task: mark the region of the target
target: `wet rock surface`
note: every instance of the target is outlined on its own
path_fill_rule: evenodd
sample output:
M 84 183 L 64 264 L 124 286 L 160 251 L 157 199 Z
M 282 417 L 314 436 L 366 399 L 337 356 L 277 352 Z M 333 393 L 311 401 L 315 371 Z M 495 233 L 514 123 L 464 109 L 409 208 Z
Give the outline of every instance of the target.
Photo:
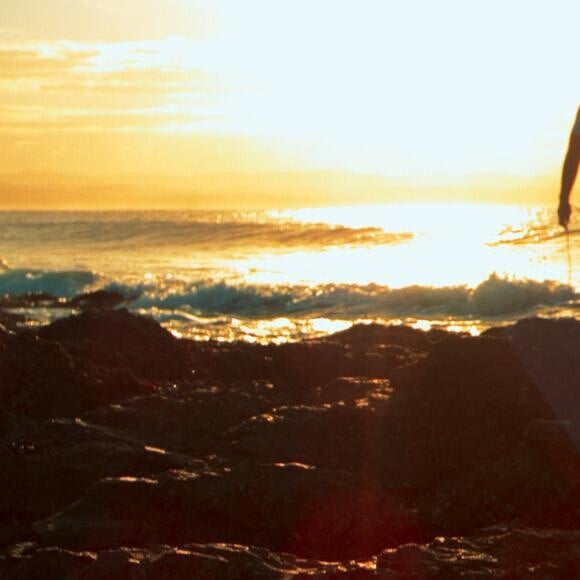
M 107 311 L 97 310 L 85 310 L 81 315 L 60 319 L 39 331 L 40 338 L 59 343 L 71 355 L 103 366 L 128 370 L 136 375 L 149 379 L 163 379 L 188 378 L 191 372 L 190 358 L 184 346 L 166 330 L 152 320 L 136 316 L 124 309 Z
M 140 476 L 203 463 L 188 456 L 145 445 L 140 441 L 106 427 L 89 424 L 79 419 L 55 419 L 36 425 L 28 424 L 4 439 L 0 448 L 0 470 L 5 474 L 9 474 L 2 487 L 1 520 L 22 526 L 51 515 L 78 499 L 91 484 L 104 477 L 125 476 Z
M 35 534 L 43 544 L 62 546 L 78 550 L 111 548 L 120 545 L 145 546 L 153 544 L 181 544 L 189 542 L 212 542 L 247 543 L 325 560 L 335 560 L 344 557 L 370 556 L 386 545 L 396 545 L 405 540 L 418 538 L 413 514 L 373 485 L 359 480 L 346 473 L 297 464 L 278 463 L 274 465 L 254 465 L 245 467 L 191 471 L 171 471 L 155 477 L 143 478 L 111 478 L 102 480 L 90 488 L 82 499 L 65 510 L 34 525 Z M 144 509 L 148 515 L 143 519 Z
M 358 326 L 326 338 L 276 346 L 180 341 L 152 321 L 112 307 L 119 304 L 117 295 L 88 295 L 77 300 L 83 312 L 38 330 L 0 329 L 0 517 L 0 577 L 10 580 L 41 579 L 322 578 L 572 578 L 580 576 L 580 415 L 580 321 L 530 319 L 474 337 L 375 325 Z
M 42 339 L 30 333 L 15 334 L 0 331 L 0 395 L 2 402 L 0 409 L 0 434 L 10 419 L 18 416 L 34 419 L 46 419 L 54 417 L 75 416 L 105 403 L 122 400 L 129 396 L 151 392 L 151 385 L 148 381 L 128 371 L 127 367 L 103 365 L 89 358 L 81 358 L 73 355 L 58 341 Z
M 478 578 L 556 579 L 575 578 L 580 574 L 580 549 L 578 543 L 580 536 L 579 532 L 564 532 L 552 529 L 511 528 L 498 526 L 482 530 L 479 534 L 466 537 L 439 537 L 427 544 L 409 544 L 383 551 L 377 558 L 377 572 L 379 577 L 401 579 Z

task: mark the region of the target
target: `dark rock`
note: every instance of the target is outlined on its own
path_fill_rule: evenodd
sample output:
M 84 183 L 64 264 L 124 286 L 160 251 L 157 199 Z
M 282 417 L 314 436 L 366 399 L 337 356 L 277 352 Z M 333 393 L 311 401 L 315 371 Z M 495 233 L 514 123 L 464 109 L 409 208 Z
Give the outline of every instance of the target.
M 425 519 L 434 523 L 434 528 L 444 533 L 466 533 L 483 525 L 529 517 L 538 525 L 577 525 L 578 485 L 580 478 L 580 464 L 577 451 L 564 434 L 559 440 L 557 453 L 553 454 L 543 442 L 529 438 L 529 426 L 535 422 L 553 420 L 553 410 L 531 377 L 508 339 L 484 336 L 480 338 L 450 338 L 437 345 L 423 363 L 399 371 L 393 378 L 395 389 L 389 401 L 389 413 L 400 417 L 410 413 L 421 425 L 430 424 L 435 428 L 430 435 L 419 428 L 403 444 L 415 441 L 414 450 L 420 456 L 433 458 L 432 482 L 415 504 L 426 508 Z
M 371 578 L 578 578 L 578 545 L 580 522 L 579 322 L 530 320 L 477 337 L 457 336 L 440 331 L 425 333 L 402 327 L 358 326 L 331 337 L 287 345 L 195 343 L 176 339 L 155 323 L 122 311 L 91 310 L 40 330 L 40 338 L 30 331 L 0 334 L 0 469 L 5 476 L 0 489 L 0 545 L 16 544 L 0 553 L 0 577 L 10 579 L 57 577 L 63 580 L 151 580 L 191 578 Z M 82 417 L 86 420 L 38 421 L 55 416 Z M 379 559 L 378 571 L 370 558 L 388 546 Z M 34 537 L 41 545 L 21 544 Z M 357 556 L 366 562 L 347 562 Z
M 370 398 L 375 400 L 379 399 L 386 400 L 391 394 L 393 390 L 389 380 L 383 379 L 371 379 L 363 377 L 340 377 L 333 380 L 319 388 L 314 398 L 314 403 L 318 404 L 333 403 L 341 401 L 353 403 L 358 400 L 362 401 Z
M 441 434 L 441 424 L 412 413 L 397 415 L 391 411 L 387 394 L 380 391 L 384 383 L 379 386 L 380 396 L 360 399 L 354 404 L 327 404 L 319 406 L 302 406 L 282 407 L 244 422 L 227 433 L 230 457 L 257 462 L 298 462 L 349 473 L 375 482 L 396 498 L 416 501 L 428 490 L 433 489 L 440 479 L 457 473 L 455 456 L 447 454 L 450 445 Z
M 18 329 L 26 320 L 25 316 L 16 313 L 10 312 L 0 309 L 0 331 L 13 331 Z
M 490 578 L 528 580 L 569 580 L 580 576 L 580 533 L 549 529 L 518 528 L 512 529 L 503 526 L 483 530 L 467 537 L 439 537 L 428 543 L 406 544 L 382 551 L 376 560 L 331 562 L 304 559 L 285 553 L 278 553 L 252 546 L 226 544 L 189 544 L 177 546 L 160 546 L 149 548 L 123 548 L 90 552 L 78 552 L 29 544 L 15 546 L 0 555 L 0 573 L 3 580 L 186 580 L 192 579 L 219 580 L 226 578 L 234 580 L 272 580 L 318 578 L 342 580 L 367 580 L 371 578 L 394 580 L 462 580 L 466 578 Z
M 13 547 L 0 555 L 0 573 L 4 580 L 52 579 L 56 573 L 59 580 L 239 580 L 273 580 L 319 578 L 329 580 L 364 580 L 376 577 L 374 561 L 326 562 L 302 559 L 290 554 L 272 552 L 264 548 L 220 543 L 216 544 L 191 544 L 180 546 L 160 546 L 148 549 L 136 548 L 123 548 L 93 552 L 76 552 L 55 548 L 44 548 L 34 544 L 24 544 Z M 49 575 L 41 576 L 47 570 Z
M 500 522 L 517 521 L 521 523 L 545 527 L 580 528 L 580 518 L 578 512 L 580 493 L 580 470 L 573 479 L 562 472 L 535 449 L 521 445 L 475 462 L 453 478 L 441 481 L 433 486 L 432 492 L 423 496 L 420 511 L 423 521 L 431 521 L 432 527 L 440 533 L 468 534 L 477 529 Z
M 194 389 L 176 389 L 174 394 L 159 394 L 129 400 L 122 404 L 117 404 L 96 410 L 86 415 L 89 421 L 114 427 L 134 436 L 150 445 L 154 445 L 189 453 L 199 456 L 217 452 L 223 447 L 222 436 L 224 431 L 269 408 L 269 404 L 260 395 L 247 392 L 242 388 L 203 387 Z
M 218 555 L 211 555 L 182 549 L 167 552 L 161 555 L 150 564 L 147 577 L 151 580 L 170 580 L 182 578 L 223 578 L 228 576 L 230 565 L 228 560 Z
M 85 293 L 76 296 L 69 301 L 69 305 L 74 308 L 78 308 L 82 310 L 94 309 L 99 310 L 110 310 L 128 302 L 128 300 L 125 296 L 118 292 L 110 290 L 99 290 L 91 292 Z
M 532 380 L 536 390 L 544 399 L 557 419 L 572 419 L 580 415 L 580 364 L 578 364 L 580 349 L 580 325 L 576 319 L 559 319 L 553 320 L 537 318 L 521 320 L 513 326 L 486 331 L 485 335 L 507 337 L 514 353 Z M 576 442 L 580 443 L 580 433 Z
M 7 428 L 6 423 L 9 417 L 21 415 L 37 419 L 64 416 L 76 416 L 98 405 L 115 401 L 134 395 L 151 392 L 151 387 L 138 380 L 124 370 L 99 367 L 86 360 L 75 358 L 58 343 L 40 339 L 32 335 L 13 335 L 0 332 L 0 399 L 2 403 L 0 410 L 0 433 Z
M 96 561 L 96 556 L 90 553 L 80 552 L 73 552 L 56 548 L 48 548 L 41 550 L 29 550 L 33 546 L 23 545 L 17 546 L 8 552 L 0 555 L 0 574 L 3 580 L 71 580 L 75 576 L 79 578 L 78 573 L 85 570 Z
M 296 401 L 311 396 L 313 386 L 319 385 L 337 376 L 352 375 L 354 361 L 344 346 L 320 341 L 313 341 L 304 343 L 266 346 L 243 344 L 224 345 L 212 343 L 192 345 L 197 367 L 210 378 L 228 381 L 236 381 L 252 379 L 267 379 L 277 383 L 284 381 L 290 383 L 293 389 L 288 391 L 288 396 L 294 396 Z
M 407 511 L 396 501 L 382 495 L 381 490 L 340 472 L 324 470 L 297 464 L 277 464 L 207 472 L 171 472 L 155 478 L 142 479 L 128 478 L 103 480 L 91 488 L 83 499 L 55 516 L 35 524 L 35 531 L 45 545 L 55 545 L 76 549 L 101 549 L 125 545 L 144 546 L 162 543 L 179 544 L 190 542 L 227 542 L 253 544 L 326 560 L 371 555 L 386 546 L 421 537 L 414 527 L 413 514 Z
M 382 378 L 388 378 L 395 368 L 409 364 L 424 357 L 429 344 L 418 340 L 410 340 L 405 336 L 403 340 L 397 333 L 388 333 L 380 338 L 393 341 L 388 343 L 358 340 L 348 341 L 356 336 L 346 335 L 340 340 L 321 339 L 316 341 L 307 341 L 300 343 L 279 345 L 270 349 L 274 374 L 273 379 L 286 378 L 299 387 L 306 388 L 322 385 L 338 377 L 352 376 Z M 400 343 L 395 341 L 400 338 Z
M 322 401 L 351 397 L 350 403 L 282 407 L 251 419 L 231 430 L 227 435 L 233 456 L 254 461 L 296 461 L 370 477 L 408 505 L 420 508 L 423 529 L 438 533 L 467 533 L 482 526 L 498 522 L 519 519 L 538 525 L 573 527 L 580 524 L 576 512 L 579 498 L 580 466 L 577 450 L 562 430 L 548 441 L 530 438 L 530 424 L 552 420 L 552 411 L 512 348 L 509 340 L 498 338 L 449 337 L 435 345 L 426 360 L 400 370 L 393 377 L 394 389 L 380 381 L 345 379 L 335 380 L 317 392 Z
M 497 528 L 466 538 L 438 538 L 430 544 L 410 544 L 384 551 L 377 559 L 377 572 L 380 577 L 395 580 L 449 580 L 469 578 L 492 578 L 532 580 L 561 580 L 580 577 L 580 532 L 564 532 L 556 530 L 513 529 Z
M 384 445 L 383 423 L 381 419 L 381 409 L 365 404 L 359 406 L 345 405 L 303 406 L 281 407 L 265 414 L 254 417 L 229 431 L 227 436 L 233 456 L 259 462 L 298 462 L 325 468 L 357 473 L 363 471 L 376 475 L 385 452 Z
M 138 316 L 123 309 L 111 311 L 88 310 L 79 315 L 58 320 L 38 332 L 45 339 L 58 342 L 70 353 L 76 357 L 89 360 L 97 365 L 125 369 L 139 376 L 150 380 L 163 379 L 191 378 L 192 367 L 190 357 L 183 343 L 151 319 Z
M 374 562 L 322 562 L 314 560 L 305 560 L 286 553 L 275 553 L 263 548 L 223 544 L 189 544 L 176 549 L 166 551 L 152 561 L 148 568 L 147 580 L 187 580 L 191 578 L 206 578 L 210 580 L 221 580 L 225 578 L 244 580 L 283 580 L 287 578 L 317 578 L 351 580 L 362 580 L 374 577 Z
M 220 380 L 267 379 L 279 384 L 286 382 L 291 385 L 286 403 L 303 403 L 310 400 L 313 387 L 320 386 L 338 377 L 349 376 L 388 378 L 393 369 L 421 360 L 435 343 L 418 331 L 403 327 L 384 327 L 376 325 L 361 325 L 323 339 L 278 345 L 251 345 L 238 343 L 227 345 L 214 343 L 189 345 L 197 367 L 208 376 Z
M 349 344 L 362 344 L 367 345 L 371 344 L 375 345 L 382 344 L 395 345 L 410 348 L 416 351 L 429 351 L 432 345 L 437 342 L 448 336 L 447 332 L 434 330 L 427 333 L 407 326 L 397 325 L 392 325 L 388 326 L 372 323 L 374 324 L 356 324 L 348 329 L 329 336 L 324 340 Z
M 62 509 L 80 497 L 89 485 L 102 478 L 127 475 L 141 476 L 196 464 L 190 458 L 147 446 L 138 441 L 107 428 L 88 424 L 79 420 L 68 420 L 62 419 L 35 426 L 20 432 L 18 439 L 13 439 L 14 434 L 6 436 L 0 449 L 0 472 L 10 475 L 3 482 L 0 500 L 0 517 L 3 522 L 23 525 L 48 516 Z M 4 544 L 11 540 L 8 536 Z
M 478 423 L 490 416 L 497 418 L 506 430 L 516 433 L 533 418 L 553 418 L 552 412 L 508 340 L 499 338 L 479 337 L 451 337 L 437 345 L 423 363 L 401 369 L 395 373 L 392 379 L 394 384 L 404 388 L 394 390 L 393 404 L 422 414 L 427 413 L 432 417 L 438 416 L 447 422 L 452 421 L 454 426 Z

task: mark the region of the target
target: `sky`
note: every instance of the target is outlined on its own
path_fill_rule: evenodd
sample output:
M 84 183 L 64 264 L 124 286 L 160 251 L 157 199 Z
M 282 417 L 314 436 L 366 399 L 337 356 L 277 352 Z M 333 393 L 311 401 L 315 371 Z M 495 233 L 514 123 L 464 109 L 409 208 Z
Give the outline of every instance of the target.
M 495 201 L 549 203 L 557 194 L 560 168 L 568 134 L 580 100 L 580 76 L 577 38 L 580 2 L 573 0 L 258 0 L 2 0 L 0 14 L 0 207 L 277 207 L 408 200 Z

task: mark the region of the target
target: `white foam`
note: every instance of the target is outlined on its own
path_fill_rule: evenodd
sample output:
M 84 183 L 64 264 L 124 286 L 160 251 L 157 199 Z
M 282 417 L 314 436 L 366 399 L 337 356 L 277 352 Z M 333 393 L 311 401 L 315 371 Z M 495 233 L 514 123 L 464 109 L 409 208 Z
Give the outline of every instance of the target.
M 394 289 L 378 285 L 329 285 L 312 287 L 298 286 L 269 286 L 204 282 L 193 284 L 188 288 L 162 296 L 144 295 L 135 302 L 135 306 L 144 309 L 152 308 L 171 311 L 186 310 L 198 315 L 234 315 L 250 317 L 306 316 L 359 317 L 363 315 L 371 317 L 399 316 L 510 316 L 532 312 L 539 307 L 562 305 L 578 300 L 580 296 L 571 287 L 552 281 L 519 280 L 503 278 L 494 275 L 473 289 L 466 286 L 453 286 L 440 288 L 417 286 Z

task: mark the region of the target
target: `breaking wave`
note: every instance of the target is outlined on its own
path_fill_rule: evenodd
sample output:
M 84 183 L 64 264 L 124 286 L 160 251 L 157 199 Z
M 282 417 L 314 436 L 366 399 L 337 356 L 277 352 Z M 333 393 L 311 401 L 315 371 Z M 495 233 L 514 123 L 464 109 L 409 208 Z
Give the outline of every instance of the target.
M 99 282 L 99 276 L 92 272 L 79 270 L 63 271 L 49 271 L 18 269 L 13 270 L 6 267 L 0 271 L 0 294 L 21 295 L 32 293 L 43 293 L 58 297 L 70 298 L 85 291 Z
M 231 317 L 251 319 L 273 319 L 280 318 L 301 319 L 323 317 L 329 319 L 403 319 L 407 318 L 472 319 L 509 319 L 541 312 L 545 309 L 565 307 L 568 311 L 580 308 L 580 295 L 572 287 L 552 281 L 517 280 L 493 275 L 474 288 L 463 285 L 442 287 L 414 286 L 391 288 L 382 285 L 330 284 L 313 286 L 297 285 L 279 285 L 275 286 L 203 280 L 192 282 L 177 279 L 174 284 L 153 280 L 147 283 L 117 282 L 93 272 L 80 270 L 52 271 L 5 269 L 0 272 L 0 295 L 21 295 L 33 293 L 43 293 L 68 299 L 87 291 L 103 289 L 119 293 L 124 296 L 130 309 L 149 315 L 164 323 L 175 321 L 195 326 L 213 318 L 221 320 L 220 324 L 227 325 Z
M 60 251 L 64 239 L 74 241 L 76 247 L 105 251 L 110 250 L 120 252 L 137 248 L 141 251 L 151 249 L 162 250 L 166 248 L 216 251 L 219 247 L 225 250 L 231 249 L 258 248 L 272 250 L 322 249 L 327 247 L 377 245 L 405 242 L 413 238 L 413 234 L 402 232 L 387 232 L 378 227 L 363 227 L 357 228 L 321 223 L 306 224 L 292 220 L 281 221 L 273 219 L 266 214 L 246 214 L 206 212 L 187 212 L 180 214 L 159 212 L 73 213 L 53 213 L 43 214 L 34 212 L 18 219 L 10 219 L 10 214 L 2 216 L 2 230 L 0 240 L 4 246 L 38 247 L 43 248 L 54 246 Z
M 351 318 L 355 317 L 420 316 L 506 316 L 526 313 L 538 308 L 572 303 L 580 297 L 571 287 L 552 281 L 513 280 L 492 276 L 476 287 L 456 286 L 438 288 L 417 286 L 394 289 L 374 284 L 362 286 L 358 285 L 286 286 L 234 285 L 223 282 L 216 283 L 200 282 L 178 292 L 171 292 L 165 296 L 143 295 L 132 304 L 137 308 L 192 312 L 197 315 L 230 315 L 248 317 L 315 316 Z

